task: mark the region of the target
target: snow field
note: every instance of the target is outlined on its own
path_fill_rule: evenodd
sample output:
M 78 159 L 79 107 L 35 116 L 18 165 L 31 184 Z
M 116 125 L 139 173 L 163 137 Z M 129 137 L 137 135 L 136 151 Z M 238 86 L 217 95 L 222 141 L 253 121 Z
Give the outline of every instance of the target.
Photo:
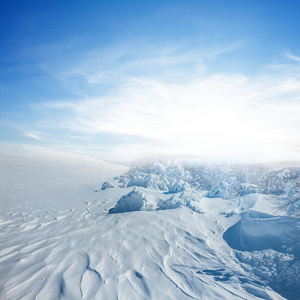
M 120 176 L 126 168 L 83 157 L 39 150 L 33 154 L 32 149 L 15 155 L 2 153 L 0 161 L 1 165 L 0 258 L 0 299 L 216 299 L 283 299 L 287 289 L 297 291 L 300 285 L 297 277 L 294 283 L 278 283 L 278 276 L 293 254 L 283 247 L 277 227 L 283 224 L 289 228 L 289 220 L 284 217 L 270 215 L 270 203 L 267 195 L 247 193 L 242 196 L 236 193 L 240 186 L 236 182 L 234 189 L 223 183 L 226 192 L 210 199 L 209 190 L 197 189 L 192 176 L 179 164 L 169 168 L 161 164 L 150 165 L 148 172 L 154 176 L 133 172 L 136 183 L 132 182 L 131 175 Z M 271 232 L 280 242 L 276 250 L 272 245 L 259 243 L 260 248 L 255 247 L 251 239 L 254 235 L 263 239 Z M 114 188 L 108 185 L 102 190 L 100 185 L 104 182 L 111 182 Z M 291 292 L 290 299 L 298 299 Z

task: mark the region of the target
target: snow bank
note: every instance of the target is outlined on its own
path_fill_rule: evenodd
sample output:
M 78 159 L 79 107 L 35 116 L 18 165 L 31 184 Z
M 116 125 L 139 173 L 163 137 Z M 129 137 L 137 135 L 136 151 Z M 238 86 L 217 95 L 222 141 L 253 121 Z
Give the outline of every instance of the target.
M 255 211 L 249 211 L 242 215 L 241 220 L 231 227 L 225 232 L 223 237 L 231 248 L 243 251 L 253 251 L 271 249 L 284 253 L 288 252 L 295 255 L 300 256 L 300 250 L 298 245 L 291 248 L 287 246 L 292 243 L 289 237 L 292 229 L 296 227 L 296 222 L 294 219 L 286 217 L 276 217 Z

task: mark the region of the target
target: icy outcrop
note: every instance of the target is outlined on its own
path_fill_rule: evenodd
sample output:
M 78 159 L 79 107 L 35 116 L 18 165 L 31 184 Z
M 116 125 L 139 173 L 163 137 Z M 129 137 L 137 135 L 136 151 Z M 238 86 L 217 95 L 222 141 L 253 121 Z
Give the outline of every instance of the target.
M 104 182 L 102 185 L 101 190 L 105 190 L 109 188 L 115 188 L 115 185 L 113 183 L 109 182 Z
M 154 210 L 153 205 L 149 203 L 149 202 L 145 194 L 141 191 L 135 188 L 134 189 L 134 190 L 127 194 L 121 197 L 118 201 L 115 207 L 112 208 L 107 212 L 111 214 L 116 213 L 118 213 L 136 211 L 141 211 Z

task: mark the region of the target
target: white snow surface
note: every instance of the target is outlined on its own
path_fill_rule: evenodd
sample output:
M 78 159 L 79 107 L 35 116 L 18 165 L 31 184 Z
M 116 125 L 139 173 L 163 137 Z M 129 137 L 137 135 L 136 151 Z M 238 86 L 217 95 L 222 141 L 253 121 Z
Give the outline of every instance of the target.
M 300 252 L 298 248 L 289 248 L 287 239 L 282 230 L 288 231 L 297 224 L 291 217 L 283 216 L 274 212 L 268 195 L 259 193 L 258 182 L 248 181 L 251 176 L 262 178 L 249 171 L 247 182 L 229 176 L 209 184 L 200 180 L 195 170 L 187 169 L 178 163 L 174 164 L 153 163 L 148 166 L 146 171 L 110 164 L 91 158 L 38 149 L 31 149 L 12 154 L 1 150 L 0 163 L 0 299 L 190 299 L 297 299 L 300 290 L 299 265 L 295 264 L 290 268 L 286 268 Z M 202 168 L 210 179 L 216 177 Z

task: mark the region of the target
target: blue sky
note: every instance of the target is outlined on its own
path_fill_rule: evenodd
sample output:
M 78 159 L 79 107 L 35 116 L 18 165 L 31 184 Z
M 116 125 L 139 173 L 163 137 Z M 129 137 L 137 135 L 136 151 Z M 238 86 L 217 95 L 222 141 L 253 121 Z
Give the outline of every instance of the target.
M 276 160 L 300 160 L 300 1 L 25 1 L 8 0 L 0 2 L 0 141 L 24 143 L 90 155 L 112 161 L 123 162 L 152 155 L 192 156 L 207 159 L 253 162 Z

